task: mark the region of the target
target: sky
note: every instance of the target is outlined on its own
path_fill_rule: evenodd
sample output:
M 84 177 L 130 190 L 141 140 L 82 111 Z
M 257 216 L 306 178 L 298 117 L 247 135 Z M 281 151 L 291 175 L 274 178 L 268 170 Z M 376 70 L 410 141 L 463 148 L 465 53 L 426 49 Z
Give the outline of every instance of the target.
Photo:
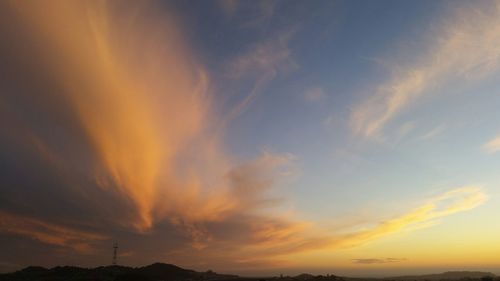
M 357 1 L 107 1 L 56 0 L 52 1 L 0 1 L 0 249 L 0 271 L 13 271 L 29 265 L 74 265 L 90 267 L 111 264 L 113 243 L 118 242 L 118 264 L 132 266 L 163 262 L 197 270 L 252 275 L 296 274 L 303 272 L 358 276 L 386 276 L 460 270 L 484 270 L 500 273 L 500 221 L 500 109 L 500 1 Z

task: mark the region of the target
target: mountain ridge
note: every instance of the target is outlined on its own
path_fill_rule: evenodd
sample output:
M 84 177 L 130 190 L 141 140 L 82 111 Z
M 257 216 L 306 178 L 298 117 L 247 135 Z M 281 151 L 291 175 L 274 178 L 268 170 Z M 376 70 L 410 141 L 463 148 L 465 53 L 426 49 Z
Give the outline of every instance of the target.
M 495 281 L 496 275 L 490 272 L 472 271 L 450 271 L 434 274 L 414 275 L 400 276 L 381 278 L 365 278 L 343 277 L 332 275 L 313 275 L 305 273 L 292 277 L 272 277 L 264 278 L 242 277 L 236 275 L 224 274 L 219 274 L 210 270 L 204 272 L 200 272 L 189 269 L 185 269 L 172 264 L 160 263 L 154 263 L 149 265 L 140 267 L 133 267 L 114 265 L 91 268 L 85 268 L 73 266 L 56 266 L 51 268 L 47 268 L 38 266 L 29 266 L 16 272 L 0 274 L 0 281 L 93 281 L 206 281 L 265 281 L 265 279 L 279 281 L 327 281 L 364 280 L 419 281 L 464 280 Z
M 497 277 L 494 273 L 489 272 L 475 271 L 445 271 L 447 272 L 433 274 L 415 275 L 398 276 L 383 278 L 385 279 L 408 280 L 444 280 L 448 279 L 453 280 L 451 279 L 475 278 L 481 278 L 489 276 L 490 277 Z
M 212 271 L 202 272 L 182 268 L 172 264 L 158 263 L 153 264 L 141 267 L 133 267 L 114 265 L 91 268 L 87 268 L 72 266 L 58 266 L 50 268 L 46 268 L 38 266 L 29 266 L 16 272 L 0 274 L 0 281 L 64 281 L 84 281 L 88 280 L 97 281 L 130 281 L 134 280 L 147 281 L 165 280 L 174 281 L 198 281 L 225 280 L 238 278 L 240 276 L 225 274 L 218 274 Z

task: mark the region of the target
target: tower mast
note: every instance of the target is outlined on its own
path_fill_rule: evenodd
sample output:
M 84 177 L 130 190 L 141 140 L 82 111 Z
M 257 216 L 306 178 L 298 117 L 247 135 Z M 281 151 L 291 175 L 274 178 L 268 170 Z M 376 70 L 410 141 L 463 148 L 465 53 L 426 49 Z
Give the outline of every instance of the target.
M 118 245 L 116 241 L 113 245 L 113 254 L 112 265 L 117 265 L 117 255 Z

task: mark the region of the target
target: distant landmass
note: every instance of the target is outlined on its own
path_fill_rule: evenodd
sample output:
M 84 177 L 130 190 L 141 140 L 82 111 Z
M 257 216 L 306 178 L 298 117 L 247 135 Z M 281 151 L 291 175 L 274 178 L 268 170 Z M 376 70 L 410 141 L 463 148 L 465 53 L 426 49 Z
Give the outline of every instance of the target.
M 484 277 L 495 277 L 495 274 L 490 272 L 470 271 L 451 271 L 438 274 L 417 275 L 413 276 L 402 276 L 386 278 L 384 279 L 403 280 L 451 280 L 468 279 L 466 278 L 475 279 L 480 279 Z
M 60 266 L 49 269 L 43 267 L 31 266 L 21 270 L 11 273 L 0 274 L 0 281 L 265 281 L 269 280 L 276 281 L 345 281 L 378 280 L 389 281 L 387 280 L 407 281 L 414 280 L 419 281 L 428 280 L 432 281 L 439 280 L 467 280 L 490 281 L 500 281 L 493 273 L 487 272 L 474 272 L 465 271 L 447 272 L 439 274 L 412 276 L 405 276 L 386 278 L 357 278 L 341 277 L 333 275 L 313 275 L 304 273 L 296 276 L 287 276 L 260 278 L 242 277 L 235 275 L 223 274 L 219 274 L 212 271 L 200 272 L 181 268 L 171 264 L 155 263 L 144 267 L 106 266 L 94 268 L 84 268 L 69 266 Z

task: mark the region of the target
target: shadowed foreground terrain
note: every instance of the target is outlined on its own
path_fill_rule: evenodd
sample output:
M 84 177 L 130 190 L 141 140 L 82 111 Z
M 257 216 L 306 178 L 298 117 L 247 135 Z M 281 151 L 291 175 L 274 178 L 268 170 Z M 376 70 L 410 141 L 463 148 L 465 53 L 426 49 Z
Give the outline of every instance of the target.
M 82 281 L 86 280 L 99 281 L 109 281 L 142 280 L 146 281 L 167 280 L 177 281 L 186 280 L 220 280 L 237 279 L 239 276 L 218 274 L 212 271 L 202 272 L 198 272 L 191 270 L 185 269 L 169 264 L 156 263 L 148 266 L 135 268 L 122 266 L 108 266 L 93 268 L 84 268 L 68 266 L 56 267 L 49 269 L 32 266 L 13 273 L 1 274 L 0 281 L 16 281 L 20 280 L 47 281 L 57 280 L 66 281 Z
M 219 280 L 230 281 L 264 281 L 268 280 L 281 281 L 359 281 L 367 280 L 390 281 L 449 281 L 453 280 L 466 281 L 500 281 L 500 278 L 489 272 L 472 272 L 464 271 L 448 272 L 437 274 L 414 276 L 405 276 L 386 278 L 359 278 L 341 277 L 333 275 L 329 275 L 325 276 L 321 275 L 301 274 L 293 277 L 287 276 L 258 278 L 242 277 L 234 275 L 220 274 L 211 271 L 203 272 L 197 272 L 193 270 L 184 269 L 170 264 L 156 263 L 148 266 L 135 268 L 122 266 L 108 266 L 93 268 L 84 268 L 69 266 L 60 266 L 49 269 L 35 266 L 31 266 L 13 273 L 0 274 L 0 281 L 114 281 L 215 281 Z

